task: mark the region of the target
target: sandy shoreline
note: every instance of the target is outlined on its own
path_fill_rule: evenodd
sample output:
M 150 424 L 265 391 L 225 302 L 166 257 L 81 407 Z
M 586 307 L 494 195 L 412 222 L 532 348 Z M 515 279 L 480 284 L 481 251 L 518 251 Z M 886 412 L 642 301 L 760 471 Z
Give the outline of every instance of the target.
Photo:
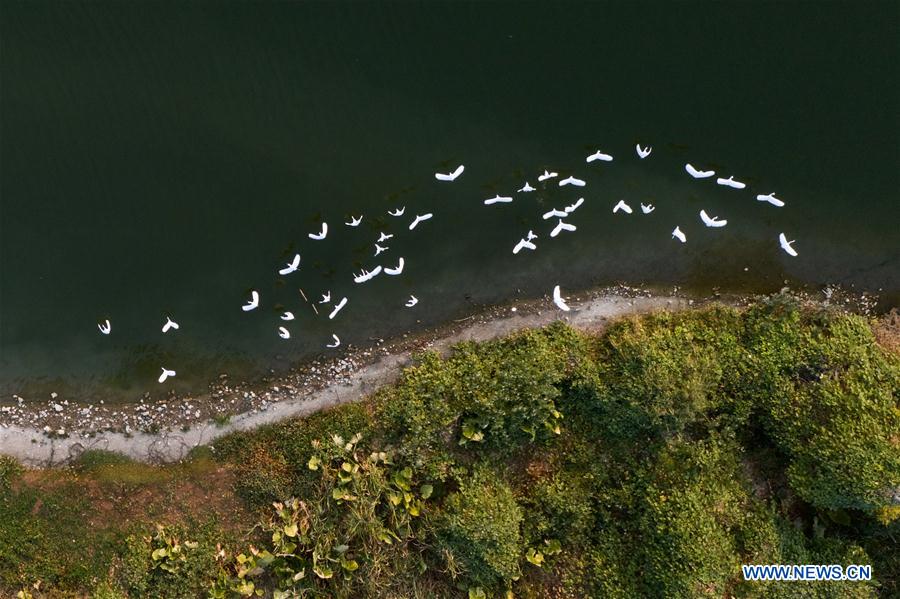
M 692 297 L 674 294 L 656 295 L 645 289 L 622 287 L 586 291 L 570 297 L 571 313 L 561 312 L 546 298 L 498 306 L 415 335 L 405 335 L 386 343 L 380 340 L 374 346 L 353 351 L 331 361 L 313 361 L 295 371 L 261 383 L 231 385 L 227 380 L 216 383 L 207 395 L 108 408 L 104 406 L 48 404 L 27 414 L 32 421 L 18 422 L 8 405 L 0 415 L 0 453 L 11 455 L 27 465 L 39 467 L 63 465 L 88 448 L 115 451 L 144 462 L 173 462 L 184 458 L 191 449 L 234 431 L 251 429 L 287 418 L 305 415 L 339 404 L 362 399 L 383 385 L 395 381 L 416 350 L 429 349 L 445 352 L 454 344 L 464 340 L 480 341 L 504 336 L 521 329 L 544 326 L 560 319 L 581 330 L 597 330 L 616 317 L 663 309 L 680 310 L 714 301 L 737 305 L 750 302 L 752 298 Z

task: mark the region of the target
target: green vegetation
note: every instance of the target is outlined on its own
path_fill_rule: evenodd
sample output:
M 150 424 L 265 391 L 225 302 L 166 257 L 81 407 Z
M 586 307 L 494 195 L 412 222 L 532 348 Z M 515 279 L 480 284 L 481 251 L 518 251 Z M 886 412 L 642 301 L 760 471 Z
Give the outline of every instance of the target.
M 561 324 L 482 344 L 463 343 L 447 358 L 422 353 L 397 384 L 379 390 L 369 401 L 227 437 L 178 466 L 153 468 L 92 451 L 64 472 L 34 473 L 0 457 L 0 595 L 127 597 L 697 597 L 871 597 L 900 595 L 900 356 L 866 318 L 810 307 L 779 296 L 744 310 L 721 307 L 672 314 L 661 313 L 614 322 L 601 336 L 580 333 Z M 759 583 L 742 580 L 741 563 L 872 564 L 873 582 Z M 115 497 L 141 504 L 99 527 L 87 516 Z

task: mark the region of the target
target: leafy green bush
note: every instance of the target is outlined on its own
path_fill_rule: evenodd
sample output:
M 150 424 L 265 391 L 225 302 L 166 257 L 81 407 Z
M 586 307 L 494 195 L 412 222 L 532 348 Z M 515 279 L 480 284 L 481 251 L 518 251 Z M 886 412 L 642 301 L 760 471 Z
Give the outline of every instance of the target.
M 24 470 L 20 463 L 12 457 L 0 454 L 0 494 L 10 489 L 11 484 L 21 475 Z
M 79 472 L 89 472 L 98 470 L 107 466 L 113 466 L 125 464 L 133 464 L 134 460 L 120 453 L 111 451 L 95 449 L 90 449 L 83 452 L 74 460 L 71 462 L 70 467 Z
M 523 541 L 520 530 L 523 519 L 523 510 L 518 504 L 511 488 L 495 472 L 485 466 L 479 466 L 462 484 L 460 490 L 449 495 L 444 504 L 444 511 L 436 518 L 437 549 L 449 551 L 463 566 L 466 576 L 474 586 L 494 587 L 509 583 L 520 576 L 519 560 L 523 552 Z

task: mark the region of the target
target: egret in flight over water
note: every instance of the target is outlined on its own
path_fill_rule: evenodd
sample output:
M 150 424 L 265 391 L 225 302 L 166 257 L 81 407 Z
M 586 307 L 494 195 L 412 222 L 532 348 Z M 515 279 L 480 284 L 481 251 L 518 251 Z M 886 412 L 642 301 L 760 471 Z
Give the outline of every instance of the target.
M 699 213 L 702 221 L 707 227 L 711 227 L 715 228 L 727 226 L 727 220 L 721 220 L 717 217 L 710 217 L 705 211 L 701 209 L 700 213 Z
M 756 200 L 759 201 L 767 202 L 774 206 L 778 207 L 782 207 L 786 204 L 781 200 L 776 198 L 774 193 L 764 195 L 760 194 L 756 196 Z
M 648 146 L 645 148 L 643 148 L 641 146 L 639 142 L 636 146 L 636 153 L 640 159 L 644 159 L 650 155 L 652 151 L 652 147 Z
M 791 245 L 796 241 L 794 240 L 788 241 L 784 233 L 779 233 L 779 242 L 782 249 L 789 255 L 795 258 L 798 254 Z
M 686 235 L 681 231 L 679 226 L 676 226 L 672 233 L 672 237 L 678 239 L 682 243 L 686 243 Z
M 333 319 L 347 303 L 349 298 L 343 297 L 335 306 L 331 313 L 329 315 L 329 319 Z
M 318 302 L 319 304 L 328 303 L 331 301 L 331 293 L 332 292 L 328 291 L 326 293 L 322 294 L 322 299 Z
M 417 215 L 409 226 L 409 230 L 415 229 L 417 225 L 432 218 L 434 214 L 430 213 L 427 213 L 422 215 Z
M 560 232 L 565 231 L 572 232 L 576 231 L 577 227 L 575 225 L 559 220 L 558 224 L 554 228 L 551 232 L 550 235 L 551 238 L 555 238 Z
M 340 346 L 341 342 L 339 338 L 336 334 L 332 334 L 332 338 L 334 339 L 334 342 L 325 346 L 328 348 L 336 348 Z
M 161 367 L 162 371 L 158 379 L 158 383 L 163 383 L 170 377 L 176 376 L 176 371 L 167 369 L 165 367 Z
M 547 220 L 551 218 L 564 218 L 568 216 L 568 212 L 559 210 L 555 208 L 543 214 L 543 219 Z
M 177 331 L 180 327 L 180 325 L 167 316 L 166 318 L 166 322 L 161 329 L 163 333 L 167 333 L 168 331 L 173 329 Z
M 586 162 L 589 163 L 596 161 L 610 162 L 613 161 L 613 157 L 599 150 L 593 154 L 586 157 Z
M 405 263 L 404 258 L 400 256 L 398 264 L 396 268 L 385 267 L 383 270 L 385 274 L 394 276 L 399 275 L 402 273 Z
M 291 321 L 295 318 L 293 313 L 289 311 L 285 311 L 280 317 L 282 321 Z
M 393 238 L 394 234 L 387 234 L 383 232 L 380 232 L 380 235 L 378 241 L 377 239 L 377 243 L 381 243 L 390 239 Z
M 354 282 L 359 283 L 363 283 L 370 280 L 382 272 L 382 265 L 377 265 L 372 271 L 368 271 L 364 269 L 361 270 L 361 274 L 354 276 Z
M 640 205 L 641 209 L 644 214 L 648 214 L 654 211 L 655 207 L 651 204 L 646 204 L 641 203 Z
M 492 205 L 498 203 L 511 203 L 513 200 L 513 198 L 509 196 L 501 196 L 498 194 L 493 197 L 494 198 L 484 199 L 484 205 Z
M 715 175 L 715 171 L 711 170 L 705 171 L 697 169 L 688 162 L 685 166 L 685 170 L 693 177 L 698 179 L 711 177 Z
M 278 327 L 278 335 L 283 339 L 289 339 L 290 337 L 290 332 L 285 327 L 281 326 L 282 327 Z
M 567 214 L 571 214 L 584 203 L 584 198 L 579 198 L 577 201 L 570 205 L 565 207 L 563 211 Z
M 717 184 L 728 187 L 736 189 L 743 189 L 747 186 L 745 183 L 735 180 L 732 175 L 727 178 L 717 178 Z
M 406 307 L 410 308 L 416 305 L 419 301 L 414 295 L 410 295 L 410 299 L 404 304 L 405 306 Z
M 375 245 L 375 252 L 374 256 L 378 256 L 379 254 L 388 250 L 389 250 L 389 247 L 385 247 L 381 246 L 377 243 Z
M 311 239 L 316 240 L 322 240 L 326 238 L 328 230 L 328 226 L 326 222 L 323 222 L 321 229 L 319 233 L 311 233 L 307 236 Z
M 392 211 L 390 211 L 387 213 L 391 216 L 398 217 L 402 216 L 405 212 L 405 205 L 404 207 L 398 208 Z
M 632 214 L 633 210 L 624 200 L 620 200 L 614 207 L 612 211 L 615 213 L 621 210 L 628 214 Z
M 558 172 L 551 172 L 547 170 L 544 170 L 543 174 L 538 177 L 538 181 L 541 182 L 558 176 Z
M 111 331 L 111 323 L 107 318 L 104 323 L 98 323 L 98 327 L 101 333 L 105 335 L 109 335 Z
M 560 287 L 559 285 L 556 285 L 553 290 L 553 301 L 559 309 L 566 312 L 570 311 L 570 307 L 566 303 L 562 297 Z
M 251 290 L 251 297 L 250 301 L 242 306 L 242 310 L 246 312 L 252 311 L 258 307 L 259 303 L 259 293 L 255 290 Z
M 299 268 L 301 258 L 299 253 L 294 255 L 294 258 L 286 266 L 278 271 L 279 275 L 287 275 L 297 271 Z
M 514 246 L 513 251 L 514 254 L 518 254 L 522 249 L 536 250 L 536 245 L 532 241 L 523 238 Z
M 459 165 L 454 171 L 448 174 L 435 173 L 435 178 L 440 181 L 444 181 L 451 182 L 455 180 L 459 176 L 463 173 L 464 169 L 464 165 Z
M 579 187 L 583 187 L 586 185 L 586 181 L 573 177 L 575 176 L 570 176 L 566 178 L 559 181 L 559 186 L 562 187 L 567 185 L 571 185 Z
M 351 214 L 351 221 L 349 222 L 345 222 L 345 225 L 352 227 L 356 227 L 359 226 L 363 218 L 363 216 L 362 215 L 358 217 L 353 217 Z
M 526 181 L 524 186 L 517 191 L 522 193 L 535 191 L 535 188 L 533 187 Z

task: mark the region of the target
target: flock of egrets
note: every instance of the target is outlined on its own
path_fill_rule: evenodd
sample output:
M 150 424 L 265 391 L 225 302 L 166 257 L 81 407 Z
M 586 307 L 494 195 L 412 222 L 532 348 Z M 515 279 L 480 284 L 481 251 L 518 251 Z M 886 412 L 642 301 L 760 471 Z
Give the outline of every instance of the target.
M 558 219 L 549 235 L 552 239 L 564 232 L 577 231 L 576 225 L 564 221 L 584 203 L 584 198 L 580 198 L 562 209 L 553 208 L 543 214 L 543 220 Z M 402 275 L 405 264 L 404 257 L 397 257 L 396 266 L 375 265 L 371 270 L 362 269 L 352 277 L 355 284 L 363 284 L 382 274 L 393 276 Z M 319 314 L 317 305 L 330 305 L 329 320 L 334 320 L 349 301 L 347 296 L 333 302 L 330 290 L 326 291 L 317 302 L 310 302 L 301 289 L 301 297 Z M 525 250 L 535 251 L 538 247 L 534 242 L 538 237 L 532 229 L 512 249 L 513 255 Z M 284 278 L 300 270 L 301 255 L 297 252 L 291 260 L 276 272 Z M 729 221 L 710 215 L 702 208 L 698 216 L 705 226 L 715 228 L 725 227 Z M 283 339 L 291 339 L 288 323 L 296 318 L 292 312 L 284 311 L 279 317 L 285 324 L 278 326 L 276 332 Z M 390 250 L 386 243 L 395 235 L 382 232 L 374 243 L 374 258 Z M 700 170 L 687 162 L 684 170 L 695 179 L 707 179 L 716 176 L 715 170 Z M 465 167 L 460 165 L 450 173 L 435 173 L 435 179 L 440 182 L 452 183 L 464 173 Z M 245 312 L 256 310 L 260 305 L 260 293 L 251 289 L 249 300 L 240 307 Z M 555 285 L 552 295 L 553 301 L 561 311 L 570 311 L 559 285 Z M 741 190 L 747 185 L 730 176 L 715 179 L 718 185 Z M 485 206 L 512 203 L 515 197 L 497 194 L 482 201 Z M 614 161 L 613 156 L 599 150 L 586 157 L 586 163 Z M 756 200 L 778 207 L 786 205 L 773 193 L 756 195 Z M 586 182 L 574 176 L 569 176 L 558 181 L 558 187 L 571 186 L 581 188 L 586 186 Z M 799 255 L 783 232 L 777 237 L 781 248 L 792 257 Z M 308 234 L 309 239 L 316 241 L 326 240 L 329 231 L 328 222 L 322 222 L 320 230 Z M 432 212 L 415 216 L 408 226 L 409 231 L 415 230 L 417 226 L 433 217 Z M 612 208 L 613 213 L 633 214 L 633 208 L 621 199 Z M 653 147 L 637 144 L 635 150 L 639 159 L 644 160 L 651 155 Z M 546 170 L 536 178 L 540 184 L 560 177 L 559 173 Z M 163 333 L 179 330 L 180 325 L 168 316 L 162 328 Z M 682 243 L 688 242 L 685 234 L 677 224 L 671 233 L 672 238 Z M 176 375 L 176 371 L 161 366 L 159 384 Z M 102 335 L 110 335 L 113 325 L 106 319 L 97 325 Z M 404 205 L 387 212 L 391 217 L 402 218 L 406 209 Z M 363 222 L 364 214 L 343 223 L 349 227 L 357 227 Z M 342 344 L 337 334 L 332 334 L 332 343 L 325 344 L 327 348 L 337 348 Z M 527 181 L 516 193 L 533 193 L 536 189 Z M 648 215 L 655 210 L 654 205 L 640 203 L 642 214 Z M 414 307 L 419 301 L 413 294 L 403 304 L 408 308 Z

